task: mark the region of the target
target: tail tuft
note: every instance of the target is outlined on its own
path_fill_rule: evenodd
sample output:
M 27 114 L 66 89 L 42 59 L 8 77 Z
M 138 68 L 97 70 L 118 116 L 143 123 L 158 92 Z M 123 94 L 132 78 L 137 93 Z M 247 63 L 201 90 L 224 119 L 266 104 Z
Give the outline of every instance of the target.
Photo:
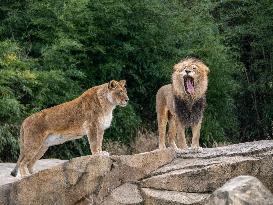
M 18 165 L 16 164 L 15 168 L 12 170 L 11 175 L 11 176 L 16 177 L 18 172 Z

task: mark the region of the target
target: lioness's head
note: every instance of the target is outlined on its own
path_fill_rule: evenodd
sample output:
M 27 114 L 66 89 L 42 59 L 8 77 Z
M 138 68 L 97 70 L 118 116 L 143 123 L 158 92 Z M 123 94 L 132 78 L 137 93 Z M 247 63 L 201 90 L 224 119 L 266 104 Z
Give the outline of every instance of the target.
M 109 92 L 108 99 L 111 103 L 124 107 L 126 106 L 129 100 L 127 93 L 126 86 L 126 82 L 125 80 L 117 81 L 113 80 L 108 83 L 108 88 Z
M 177 64 L 174 66 L 172 78 L 174 91 L 175 91 L 175 94 L 179 95 L 183 98 L 191 97 L 192 98 L 198 98 L 204 95 L 207 89 L 207 85 L 208 81 L 207 76 L 209 72 L 209 69 L 202 61 L 195 58 L 188 58 L 181 61 Z

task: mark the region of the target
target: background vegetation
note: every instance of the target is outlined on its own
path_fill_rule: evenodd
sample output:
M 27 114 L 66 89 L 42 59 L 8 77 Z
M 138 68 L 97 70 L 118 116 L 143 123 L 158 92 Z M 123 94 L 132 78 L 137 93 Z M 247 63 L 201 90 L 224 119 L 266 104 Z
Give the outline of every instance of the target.
M 216 0 L 136 0 L 15 0 L 1 0 L 0 9 L 0 161 L 15 161 L 19 155 L 18 136 L 20 124 L 25 117 L 40 110 L 72 99 L 81 94 L 86 89 L 113 79 L 126 79 L 128 83 L 128 90 L 131 101 L 129 106 L 115 111 L 113 124 L 106 132 L 106 141 L 117 141 L 125 145 L 131 145 L 138 130 L 150 130 L 146 133 L 156 132 L 155 95 L 160 86 L 169 83 L 173 65 L 185 56 L 194 56 L 200 58 L 210 67 L 209 86 L 207 99 L 208 103 L 201 137 L 203 146 L 211 146 L 215 144 L 264 139 L 273 139 L 273 121 L 273 91 L 273 4 L 271 0 L 254 1 Z M 49 149 L 47 156 L 54 157 L 69 158 L 90 153 L 87 139 L 82 139 Z

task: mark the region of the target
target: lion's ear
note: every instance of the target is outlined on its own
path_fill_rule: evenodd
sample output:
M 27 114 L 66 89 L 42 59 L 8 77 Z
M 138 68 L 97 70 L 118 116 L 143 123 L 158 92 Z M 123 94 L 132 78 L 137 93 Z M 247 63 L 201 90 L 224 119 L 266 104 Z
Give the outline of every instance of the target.
M 120 80 L 119 83 L 122 87 L 126 87 L 126 80 Z
M 112 80 L 108 83 L 108 87 L 110 90 L 113 89 L 117 88 L 118 84 L 118 82 L 114 80 Z
M 205 65 L 204 64 L 204 69 L 208 75 L 210 73 L 210 69 Z
M 175 64 L 173 67 L 173 72 L 177 71 L 178 70 L 180 66 L 179 65 L 181 64 L 177 63 L 179 64 Z

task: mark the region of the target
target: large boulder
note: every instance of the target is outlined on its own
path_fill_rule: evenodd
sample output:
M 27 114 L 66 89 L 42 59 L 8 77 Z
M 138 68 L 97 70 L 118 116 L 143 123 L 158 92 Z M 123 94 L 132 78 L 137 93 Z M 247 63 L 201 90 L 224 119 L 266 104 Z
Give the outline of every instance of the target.
M 273 190 L 273 140 L 261 141 L 231 145 L 225 147 L 211 148 L 205 148 L 202 153 L 195 153 L 189 150 L 185 151 L 176 152 L 172 149 L 157 150 L 149 152 L 133 155 L 112 156 L 108 157 L 104 156 L 88 156 L 76 158 L 69 161 L 61 162 L 56 166 L 42 170 L 35 168 L 39 172 L 18 181 L 14 178 L 10 178 L 9 174 L 11 170 L 15 165 L 9 165 L 1 175 L 5 178 L 1 180 L 2 186 L 0 186 L 0 204 L 6 205 L 43 204 L 64 204 L 68 205 L 76 204 L 80 205 L 95 204 L 186 204 L 204 204 L 211 194 L 229 180 L 240 175 L 249 175 L 257 177 L 272 193 Z M 6 165 L 0 163 L 0 167 Z
M 210 197 L 206 205 L 247 205 L 245 204 L 252 205 L 273 205 L 273 196 L 271 192 L 256 178 L 251 176 L 240 176 L 230 180 L 220 188 L 215 191 Z

